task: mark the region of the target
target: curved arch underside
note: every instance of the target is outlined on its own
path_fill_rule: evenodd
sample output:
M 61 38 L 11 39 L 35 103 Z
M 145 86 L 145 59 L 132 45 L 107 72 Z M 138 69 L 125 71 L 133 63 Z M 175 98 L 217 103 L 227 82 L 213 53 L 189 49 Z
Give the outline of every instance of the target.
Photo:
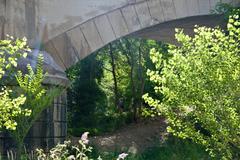
M 33 47 L 39 46 L 39 44 L 43 44 L 45 50 L 50 53 L 57 63 L 65 69 L 68 68 L 80 60 L 109 43 L 117 39 L 127 35 L 132 36 L 159 40 L 174 43 L 174 28 L 185 28 L 186 32 L 191 34 L 194 24 L 210 26 L 220 25 L 222 22 L 220 16 L 216 16 L 211 15 L 211 11 L 219 1 L 229 3 L 234 5 L 238 5 L 240 0 L 116 0 L 93 0 L 89 1 L 83 0 L 20 0 L 16 2 L 16 0 L 7 0 L 9 1 L 0 0 L 0 38 L 4 38 L 3 34 L 8 34 L 19 37 L 26 35 L 30 41 Z

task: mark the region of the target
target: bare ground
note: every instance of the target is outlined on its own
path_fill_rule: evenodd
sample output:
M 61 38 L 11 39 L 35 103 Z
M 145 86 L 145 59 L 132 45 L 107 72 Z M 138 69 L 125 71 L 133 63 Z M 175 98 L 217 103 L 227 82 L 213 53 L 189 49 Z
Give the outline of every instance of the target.
M 90 142 L 96 147 L 102 151 L 126 151 L 130 152 L 134 154 L 144 151 L 147 148 L 154 146 L 157 142 L 161 142 L 164 137 L 165 137 L 166 133 L 166 124 L 163 118 L 156 118 L 154 119 L 131 124 L 120 129 L 115 131 L 116 132 L 106 134 L 101 136 L 90 137 Z M 79 137 L 73 137 L 72 140 L 74 144 L 78 141 Z

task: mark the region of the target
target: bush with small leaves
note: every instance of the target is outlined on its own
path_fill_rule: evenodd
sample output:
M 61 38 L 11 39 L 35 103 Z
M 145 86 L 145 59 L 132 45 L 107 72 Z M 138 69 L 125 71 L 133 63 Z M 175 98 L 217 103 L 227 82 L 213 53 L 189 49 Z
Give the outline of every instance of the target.
M 240 151 L 240 19 L 239 14 L 230 16 L 226 32 L 218 28 L 213 29 L 204 27 L 196 27 L 194 30 L 196 36 L 192 37 L 184 34 L 182 30 L 177 30 L 176 38 L 180 45 L 176 46 L 172 45 L 169 49 L 170 58 L 166 59 L 162 58 L 162 54 L 153 49 L 150 51 L 152 61 L 155 65 L 156 70 L 148 70 L 147 74 L 149 75 L 151 81 L 155 83 L 155 92 L 164 96 L 162 100 L 153 98 L 148 93 L 143 96 L 144 100 L 152 107 L 150 111 L 145 111 L 145 113 L 151 114 L 160 114 L 166 117 L 168 124 L 167 130 L 174 135 L 184 139 L 190 139 L 199 144 L 203 145 L 212 157 L 219 159 L 240 159 Z M 239 10 L 234 13 L 240 13 Z
M 17 123 L 15 118 L 19 116 L 28 116 L 31 114 L 31 110 L 27 109 L 23 109 L 19 106 L 23 105 L 26 100 L 26 98 L 23 94 L 18 97 L 13 97 L 11 96 L 12 90 L 9 89 L 3 86 L 3 78 L 7 72 L 8 76 L 12 75 L 11 74 L 12 69 L 17 66 L 17 60 L 21 57 L 27 57 L 27 52 L 31 50 L 27 47 L 27 43 L 25 38 L 21 39 L 13 39 L 13 37 L 8 37 L 8 39 L 4 40 L 0 40 L 0 85 L 1 83 L 0 92 L 0 130 L 4 129 L 11 130 L 16 130 Z
M 31 111 L 31 115 L 27 117 L 25 116 L 20 116 L 16 117 L 16 121 L 18 124 L 17 129 L 13 131 L 9 131 L 16 144 L 17 148 L 17 155 L 20 155 L 23 149 L 24 141 L 25 138 L 30 129 L 36 120 L 40 115 L 42 111 L 49 107 L 52 102 L 53 102 L 54 98 L 60 94 L 63 88 L 59 87 L 53 87 L 48 89 L 42 85 L 43 81 L 47 73 L 44 73 L 43 68 L 43 64 L 44 58 L 42 54 L 39 54 L 37 64 L 35 70 L 28 64 L 26 67 L 28 72 L 25 74 L 21 73 L 23 72 L 19 70 L 15 76 L 19 86 L 19 89 L 15 92 L 25 95 L 26 99 L 25 103 L 22 106 L 23 109 L 26 109 Z

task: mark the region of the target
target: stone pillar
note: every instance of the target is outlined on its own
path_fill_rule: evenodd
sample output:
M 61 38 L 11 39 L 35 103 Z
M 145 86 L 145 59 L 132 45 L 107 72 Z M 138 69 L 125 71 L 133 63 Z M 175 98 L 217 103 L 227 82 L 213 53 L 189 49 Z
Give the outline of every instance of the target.
M 34 124 L 30 130 L 25 140 L 25 145 L 28 150 L 34 150 L 37 148 L 42 148 L 48 150 L 58 143 L 64 141 L 67 135 L 67 98 L 66 91 L 63 91 L 61 95 L 55 98 L 54 101 L 50 107 L 43 111 L 40 117 Z M 21 59 L 18 64 L 18 68 L 24 72 L 26 72 L 26 64 L 31 64 L 34 69 L 36 65 L 37 55 L 40 53 L 44 55 L 44 61 L 43 68 L 47 75 L 43 83 L 43 84 L 49 88 L 59 86 L 67 88 L 69 82 L 67 78 L 63 69 L 56 64 L 51 56 L 46 52 L 34 50 L 26 59 Z M 8 133 L 0 133 L 0 152 L 6 154 L 7 150 L 14 150 L 14 145 L 12 140 Z
M 62 142 L 66 139 L 67 133 L 67 128 L 66 109 L 67 111 L 66 105 L 67 107 L 66 101 L 67 95 L 66 97 L 66 92 L 63 92 L 61 96 L 55 98 L 53 103 L 52 106 L 47 109 L 42 113 L 40 118 L 38 119 L 30 130 L 25 140 L 26 148 L 31 149 L 29 150 L 34 150 L 37 148 L 42 148 L 46 150 L 50 149 L 58 143 Z

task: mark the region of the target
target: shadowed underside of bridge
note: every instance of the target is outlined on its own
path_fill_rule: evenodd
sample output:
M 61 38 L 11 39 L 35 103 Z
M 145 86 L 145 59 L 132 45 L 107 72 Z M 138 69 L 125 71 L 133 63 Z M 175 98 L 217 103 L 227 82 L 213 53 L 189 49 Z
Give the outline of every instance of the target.
M 196 24 L 200 25 L 213 26 L 222 24 L 222 18 L 218 15 L 210 15 L 211 11 L 219 1 L 229 3 L 234 5 L 238 5 L 240 0 L 117 0 L 62 0 L 20 0 L 16 2 L 16 0 L 0 0 L 0 38 L 4 38 L 5 33 L 18 37 L 27 36 L 33 48 L 37 48 L 41 45 L 43 49 L 50 53 L 56 62 L 64 69 L 68 68 L 80 60 L 109 43 L 117 39 L 127 35 L 135 37 L 140 37 L 161 40 L 167 42 L 174 43 L 174 28 L 184 28 L 187 33 L 192 34 L 193 26 Z

